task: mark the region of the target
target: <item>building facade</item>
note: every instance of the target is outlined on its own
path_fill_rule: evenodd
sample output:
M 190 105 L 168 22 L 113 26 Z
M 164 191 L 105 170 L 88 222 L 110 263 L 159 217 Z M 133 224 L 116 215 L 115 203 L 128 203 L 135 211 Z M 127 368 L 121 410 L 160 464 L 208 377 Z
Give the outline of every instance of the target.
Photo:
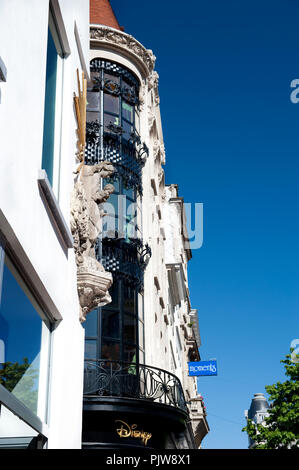
M 84 336 L 84 330 L 78 319 L 79 306 L 78 301 L 75 259 L 70 224 L 70 197 L 74 182 L 77 147 L 77 123 L 74 108 L 73 94 L 78 94 L 77 72 L 89 74 L 89 3 L 81 0 L 25 0 L 3 0 L 0 5 L 1 82 L 0 117 L 1 148 L 0 167 L 0 341 L 1 345 L 0 384 L 0 448 L 81 448 Z
M 106 270 L 114 275 L 111 291 L 112 302 L 89 313 L 84 324 L 86 334 L 85 347 L 85 371 L 82 444 L 83 448 L 120 448 L 135 447 L 160 448 L 198 448 L 203 437 L 209 430 L 202 400 L 197 394 L 195 378 L 188 377 L 188 361 L 199 360 L 200 341 L 197 311 L 191 308 L 188 284 L 187 265 L 192 256 L 186 231 L 186 219 L 183 199 L 179 197 L 177 185 L 166 186 L 164 177 L 165 153 L 159 105 L 158 74 L 155 70 L 155 55 L 120 27 L 108 1 L 96 0 L 91 2 L 90 53 L 90 80 L 88 84 L 87 129 L 85 161 L 88 166 L 108 160 L 115 168 L 114 176 L 103 180 L 102 185 L 112 184 L 115 190 L 105 205 L 105 218 L 97 255 Z
M 191 305 L 188 283 L 188 263 L 192 256 L 187 234 L 184 204 L 176 185 L 165 184 L 164 166 L 166 162 L 159 103 L 158 77 L 154 54 L 120 26 L 108 0 L 3 0 L 0 5 L 0 128 L 1 135 L 0 184 L 0 448 L 41 448 L 56 449 L 134 448 L 165 449 L 199 448 L 209 429 L 202 397 L 197 392 L 195 379 L 188 376 L 188 362 L 200 360 L 200 337 L 198 313 Z

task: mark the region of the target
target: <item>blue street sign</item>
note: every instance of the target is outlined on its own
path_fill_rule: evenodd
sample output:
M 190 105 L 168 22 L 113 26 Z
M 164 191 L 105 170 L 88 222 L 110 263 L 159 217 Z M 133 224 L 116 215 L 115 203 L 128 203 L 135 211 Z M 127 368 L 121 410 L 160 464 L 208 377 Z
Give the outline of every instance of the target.
M 217 375 L 217 361 L 213 360 L 208 361 L 188 362 L 189 372 L 189 376 L 206 376 Z

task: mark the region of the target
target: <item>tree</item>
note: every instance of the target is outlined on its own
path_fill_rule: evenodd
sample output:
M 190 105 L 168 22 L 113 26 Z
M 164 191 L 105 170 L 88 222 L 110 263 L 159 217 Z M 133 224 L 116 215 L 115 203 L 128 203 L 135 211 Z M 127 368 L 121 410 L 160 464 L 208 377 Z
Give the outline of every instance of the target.
M 285 359 L 279 362 L 285 364 L 285 375 L 290 378 L 283 383 L 279 382 L 275 384 L 264 387 L 269 395 L 270 407 L 268 411 L 268 416 L 265 417 L 265 424 L 257 424 L 247 418 L 247 426 L 241 430 L 247 432 L 249 437 L 255 442 L 253 448 L 258 449 L 290 449 L 299 447 L 299 356 L 288 354 Z
M 2 363 L 0 370 L 0 384 L 4 386 L 7 390 L 11 392 L 31 410 L 36 413 L 37 397 L 38 392 L 36 383 L 38 378 L 38 371 L 31 367 L 28 361 L 28 357 L 23 359 L 23 364 L 16 362 L 15 363 L 9 362 Z

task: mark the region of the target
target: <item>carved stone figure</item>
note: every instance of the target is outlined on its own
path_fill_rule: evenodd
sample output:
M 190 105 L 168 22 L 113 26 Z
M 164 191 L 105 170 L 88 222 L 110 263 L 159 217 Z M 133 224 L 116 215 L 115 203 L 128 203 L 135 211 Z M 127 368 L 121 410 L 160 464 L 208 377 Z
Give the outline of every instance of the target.
M 113 166 L 108 162 L 102 162 L 96 165 L 83 165 L 80 172 L 78 179 L 74 187 L 71 200 L 71 230 L 73 235 L 76 258 L 77 270 L 77 283 L 80 307 L 80 322 L 85 321 L 87 313 L 99 306 L 105 305 L 112 301 L 108 291 L 112 284 L 112 277 L 111 273 L 106 272 L 104 268 L 96 258 L 95 249 L 97 239 L 102 229 L 102 218 L 104 214 L 101 204 L 105 203 L 114 190 L 113 185 L 107 184 L 101 191 L 100 186 L 101 178 L 106 178 L 111 176 L 114 172 Z

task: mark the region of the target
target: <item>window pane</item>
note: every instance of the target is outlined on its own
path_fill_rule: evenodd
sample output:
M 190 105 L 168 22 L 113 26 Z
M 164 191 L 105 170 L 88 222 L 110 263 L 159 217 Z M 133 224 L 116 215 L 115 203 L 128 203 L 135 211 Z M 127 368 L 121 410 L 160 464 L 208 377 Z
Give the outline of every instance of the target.
M 122 125 L 124 132 L 123 137 L 127 140 L 129 140 L 131 138 L 131 134 L 133 130 L 133 129 L 132 125 L 127 122 L 124 119 Z
M 102 349 L 102 353 L 101 357 L 102 359 L 111 360 L 119 360 L 120 358 L 120 346 L 119 342 L 115 342 L 107 340 L 103 340 Z
M 132 199 L 134 202 L 135 198 L 135 192 L 133 188 L 125 187 L 124 185 L 123 190 L 123 194 L 128 198 Z M 131 201 L 129 202 L 127 203 L 129 204 L 131 202 L 133 202 Z
M 125 344 L 124 347 L 124 362 L 132 363 L 136 363 L 136 347 L 132 345 Z
M 107 237 L 114 238 L 115 236 L 115 231 L 118 230 L 118 219 L 113 216 L 110 216 L 108 215 L 103 218 L 102 235 L 103 237 Z
M 99 112 L 97 111 L 87 111 L 86 116 L 86 121 L 89 122 L 93 122 L 98 121 L 99 123 Z
M 93 339 L 95 340 L 86 340 L 85 343 L 85 359 L 96 359 L 97 357 L 96 351 L 97 349 L 97 340 Z
M 136 344 L 137 340 L 136 331 L 136 317 L 130 315 L 124 314 L 124 330 L 123 335 L 124 341 L 130 342 Z
M 95 89 L 99 91 L 100 87 L 100 73 L 98 72 L 91 72 L 91 83 L 88 83 L 88 86 L 92 86 L 95 91 Z
M 90 111 L 99 111 L 100 109 L 100 93 L 98 92 L 87 92 L 87 110 Z
M 143 322 L 139 321 L 138 320 L 139 332 L 139 348 L 144 349 L 144 326 Z
M 111 115 L 105 114 L 104 117 L 104 130 L 110 132 L 111 132 L 108 127 L 108 126 L 112 124 L 116 126 L 118 126 L 120 125 L 119 118 Z
M 132 123 L 133 123 L 133 106 L 129 104 L 127 104 L 124 100 L 122 103 L 122 115 L 124 118 Z
M 135 305 L 136 291 L 132 287 L 125 285 L 124 286 L 124 310 L 129 313 L 135 314 L 136 313 L 135 309 Z
M 109 81 L 110 81 L 114 82 L 119 85 L 120 81 L 119 77 L 113 75 L 105 72 L 104 76 L 104 80 L 108 82 Z
M 109 197 L 108 201 L 103 204 L 103 208 L 107 214 L 111 215 L 116 216 L 119 214 L 119 207 L 120 199 L 118 195 L 113 193 L 109 196 Z
M 88 337 L 96 337 L 98 333 L 97 331 L 98 319 L 98 310 L 96 309 L 86 315 L 86 320 L 83 324 L 83 326 L 85 330 L 85 336 Z
M 108 337 L 115 338 L 119 338 L 119 331 L 120 333 L 119 324 L 119 312 L 117 311 L 110 310 L 106 309 L 102 309 L 102 332 L 103 336 Z
M 119 112 L 119 98 L 116 96 L 105 93 L 104 96 L 104 110 L 111 113 L 118 114 Z
M 44 107 L 44 119 L 43 142 L 42 164 L 42 168 L 46 170 L 48 178 L 51 184 L 53 184 L 53 167 L 54 145 L 55 117 L 56 91 L 57 69 L 57 60 L 58 58 L 57 51 L 49 28 L 48 30 L 47 56 L 46 75 L 45 100 Z
M 0 383 L 33 412 L 44 418 L 45 406 L 45 398 L 47 383 L 47 376 L 49 353 L 49 331 L 39 314 L 39 308 L 35 301 L 9 259 L 6 256 L 4 265 L 0 313 L 0 338 L 4 344 L 4 357 L 0 369 Z

